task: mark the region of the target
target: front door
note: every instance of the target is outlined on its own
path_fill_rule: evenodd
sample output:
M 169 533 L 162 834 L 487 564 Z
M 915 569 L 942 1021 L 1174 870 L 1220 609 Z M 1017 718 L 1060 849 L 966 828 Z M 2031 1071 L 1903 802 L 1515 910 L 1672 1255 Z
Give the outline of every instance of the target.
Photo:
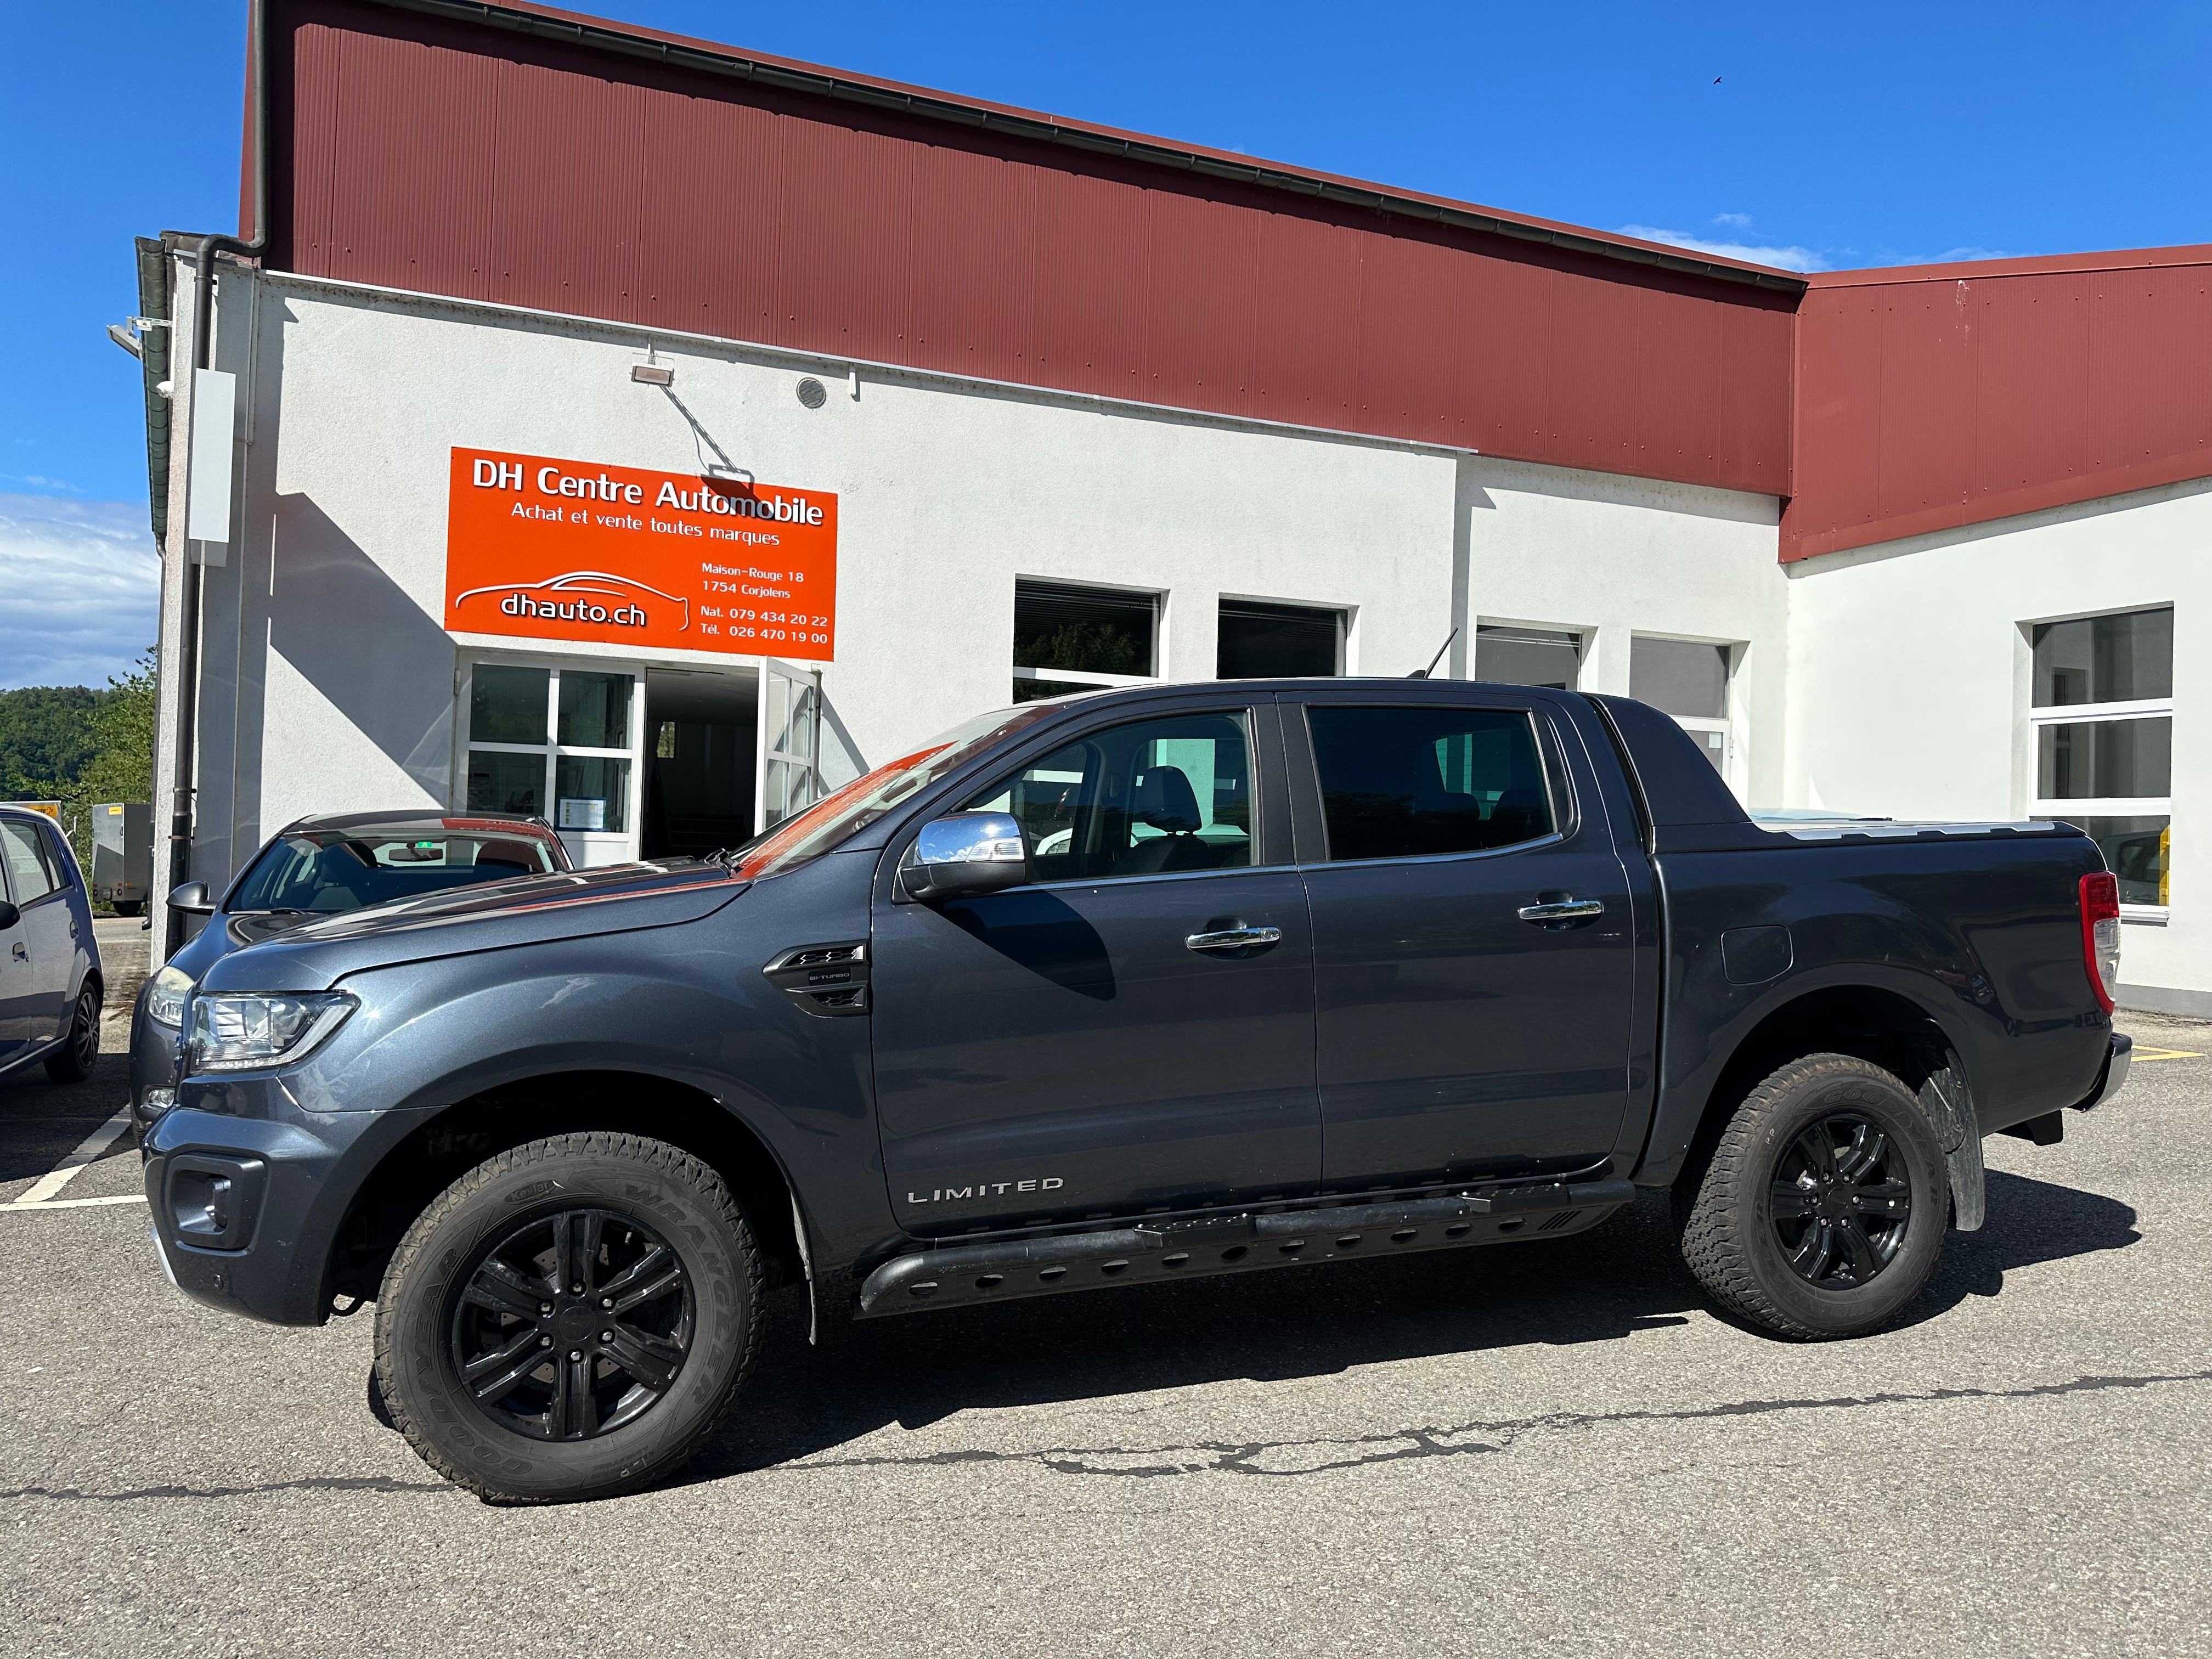
M 1559 736 L 1538 704 L 1471 692 L 1465 702 L 1387 702 L 1315 696 L 1304 707 L 1327 855 L 1316 861 L 1302 844 L 1315 934 L 1318 1066 L 1327 1147 L 1325 1178 L 1332 1191 L 1581 1170 L 1613 1150 L 1627 1101 L 1633 965 L 1629 884 L 1586 767 L 1570 771 Z M 1297 711 L 1285 706 L 1285 727 L 1296 741 Z
M 1255 727 L 1274 711 L 1233 705 L 1109 724 L 1036 758 L 976 793 L 961 809 L 1011 811 L 1023 823 L 1036 879 L 1030 886 L 937 907 L 879 901 L 874 918 L 873 1020 L 878 1108 L 890 1197 L 902 1224 L 925 1233 L 1192 1207 L 1313 1192 L 1321 1170 L 1313 1059 L 1312 959 L 1303 888 L 1295 868 L 1257 861 L 1265 833 L 1256 814 Z M 1246 943 L 1206 939 L 1241 930 Z

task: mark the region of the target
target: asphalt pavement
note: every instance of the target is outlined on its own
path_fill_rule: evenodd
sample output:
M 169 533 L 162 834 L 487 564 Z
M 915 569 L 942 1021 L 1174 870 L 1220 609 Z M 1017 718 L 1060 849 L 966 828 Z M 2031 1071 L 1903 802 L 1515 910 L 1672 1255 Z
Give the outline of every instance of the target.
M 551 1510 L 489 1507 L 441 1484 L 371 1409 L 368 1317 L 302 1332 L 260 1328 L 185 1302 L 160 1276 L 127 1148 L 78 1169 L 46 1204 L 9 1209 L 120 1103 L 120 1058 L 78 1089 L 0 1085 L 0 1652 L 420 1655 L 537 1651 L 789 1655 L 1859 1654 L 2162 1656 L 2212 1652 L 2212 1025 L 2126 1018 L 2147 1053 L 2122 1097 L 2046 1149 L 1993 1138 L 1988 1228 L 1952 1238 L 1936 1279 L 1902 1328 L 1856 1342 L 1805 1346 L 1771 1340 L 1716 1318 L 1673 1261 L 1660 1212 L 1645 1205 L 1579 1238 L 915 1316 L 847 1330 L 815 1352 L 787 1296 L 747 1407 L 682 1480 L 632 1498 Z

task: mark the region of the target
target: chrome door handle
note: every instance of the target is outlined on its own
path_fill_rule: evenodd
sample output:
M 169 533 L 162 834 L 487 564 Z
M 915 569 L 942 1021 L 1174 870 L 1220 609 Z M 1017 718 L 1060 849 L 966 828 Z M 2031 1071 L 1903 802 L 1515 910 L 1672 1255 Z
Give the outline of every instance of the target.
M 1272 945 L 1279 942 L 1282 938 L 1281 929 L 1272 927 L 1240 927 L 1228 929 L 1191 934 L 1185 939 L 1188 948 L 1196 951 L 1224 951 Z
M 1540 924 L 1547 922 L 1594 917 L 1602 914 L 1605 908 L 1602 901 L 1567 899 L 1539 902 L 1521 907 L 1516 913 L 1523 921 Z

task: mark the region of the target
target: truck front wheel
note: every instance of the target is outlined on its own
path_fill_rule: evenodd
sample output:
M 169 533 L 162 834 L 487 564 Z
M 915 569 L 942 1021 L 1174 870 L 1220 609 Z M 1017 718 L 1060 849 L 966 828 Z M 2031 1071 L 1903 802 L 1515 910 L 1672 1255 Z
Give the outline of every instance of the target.
M 423 1460 L 447 1479 L 495 1503 L 550 1503 L 614 1495 L 665 1478 L 691 1456 L 732 1407 L 756 1348 L 763 1264 L 745 1220 L 716 1172 L 678 1147 L 636 1136 L 590 1132 L 534 1141 L 487 1160 L 445 1190 L 410 1227 L 385 1274 L 375 1320 L 376 1378 L 392 1419 Z
M 1802 1341 L 1833 1339 L 1871 1333 L 1891 1322 L 1926 1286 L 1948 1231 L 1948 1176 L 1942 1146 L 1912 1091 L 1893 1074 L 1864 1060 L 1824 1053 L 1792 1060 L 1764 1079 L 1735 1110 L 1689 1198 L 1681 1243 L 1686 1265 L 1711 1296 L 1726 1310 L 1775 1334 Z

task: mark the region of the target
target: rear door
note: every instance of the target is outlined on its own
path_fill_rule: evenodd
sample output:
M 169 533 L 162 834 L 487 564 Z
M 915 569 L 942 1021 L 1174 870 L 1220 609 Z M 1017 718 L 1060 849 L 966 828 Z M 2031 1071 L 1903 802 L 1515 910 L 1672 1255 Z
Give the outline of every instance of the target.
M 1062 735 L 945 810 L 1007 811 L 1023 822 L 1036 879 L 1029 886 L 933 907 L 878 897 L 872 929 L 873 1036 L 878 1109 L 890 1196 L 902 1225 L 923 1233 L 1181 1208 L 1313 1192 L 1320 1175 L 1320 1129 L 1314 1081 L 1312 963 L 1303 883 L 1289 859 L 1273 703 L 1233 694 L 1205 703 L 1117 718 Z
M 1324 1124 L 1325 1181 L 1333 1190 L 1565 1172 L 1597 1164 L 1613 1149 L 1628 1097 L 1635 968 L 1628 880 L 1579 742 L 1540 699 L 1486 686 L 1441 696 L 1317 690 L 1284 708 L 1300 804 L 1299 853 L 1311 906 L 1316 967 L 1317 1067 Z
M 9 988 L 9 1018 L 24 1042 L 40 1047 L 58 1037 L 66 1024 L 70 975 L 76 951 L 77 924 L 56 858 L 34 824 L 13 818 L 0 818 L 0 857 L 6 862 L 11 893 L 21 915 L 6 949 L 9 972 L 22 971 L 19 984 Z

